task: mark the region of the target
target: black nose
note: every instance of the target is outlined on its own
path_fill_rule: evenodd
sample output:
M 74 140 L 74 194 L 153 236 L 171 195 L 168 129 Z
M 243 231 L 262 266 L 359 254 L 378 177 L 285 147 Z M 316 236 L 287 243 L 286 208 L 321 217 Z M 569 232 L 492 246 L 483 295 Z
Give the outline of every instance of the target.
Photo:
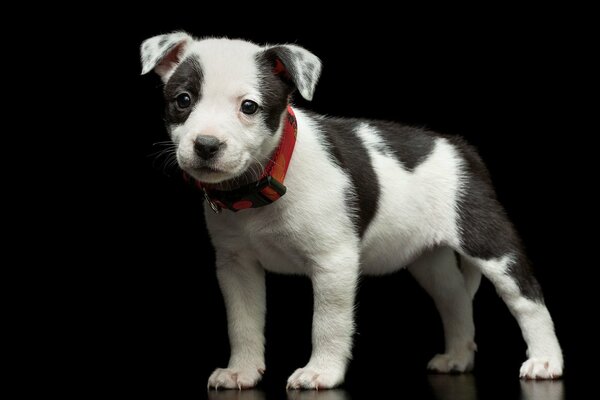
M 223 146 L 225 144 L 213 136 L 201 135 L 196 138 L 194 144 L 194 150 L 197 155 L 204 160 L 208 160 L 215 156 L 215 155 Z

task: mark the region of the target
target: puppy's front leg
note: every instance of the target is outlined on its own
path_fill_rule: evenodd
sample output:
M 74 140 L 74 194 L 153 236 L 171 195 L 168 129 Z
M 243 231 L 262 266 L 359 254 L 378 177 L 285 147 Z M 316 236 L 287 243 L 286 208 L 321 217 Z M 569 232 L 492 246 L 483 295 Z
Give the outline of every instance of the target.
M 298 389 L 325 389 L 335 387 L 343 382 L 348 360 L 351 356 L 352 335 L 354 331 L 353 312 L 355 292 L 358 274 L 358 253 L 351 250 L 342 250 L 324 257 L 315 263 L 312 272 L 312 280 L 314 296 L 314 305 L 312 343 L 312 355 L 307 365 L 303 368 L 297 369 L 288 380 L 287 388 Z
M 264 269 L 256 262 L 250 261 L 239 255 L 217 253 L 217 276 L 226 306 L 231 353 L 228 367 L 223 369 L 217 368 L 209 378 L 208 386 L 216 388 L 239 389 L 252 388 L 259 382 L 264 371 L 264 327 L 266 303 Z

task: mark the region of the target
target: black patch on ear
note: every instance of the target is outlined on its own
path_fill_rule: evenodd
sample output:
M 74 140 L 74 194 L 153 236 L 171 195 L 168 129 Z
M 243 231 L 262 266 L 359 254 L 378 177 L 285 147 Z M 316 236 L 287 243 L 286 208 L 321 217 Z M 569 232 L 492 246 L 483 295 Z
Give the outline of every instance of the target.
M 540 286 L 534 276 L 533 271 L 525 254 L 518 234 L 497 199 L 488 170 L 474 148 L 459 137 L 446 137 L 458 149 L 464 161 L 463 170 L 465 174 L 463 188 L 458 204 L 458 225 L 462 250 L 469 256 L 485 259 L 499 258 L 511 253 L 515 258 L 515 262 L 510 268 L 510 273 L 516 281 L 523 295 L 528 298 L 536 301 L 543 302 L 543 298 Z
M 256 55 L 256 60 L 259 73 L 259 89 L 262 99 L 260 106 L 266 124 L 272 135 L 278 130 L 281 123 L 283 114 L 287 107 L 290 94 L 293 92 L 294 88 L 293 84 L 283 71 L 277 76 L 275 71 L 278 54 L 270 49 Z
M 173 73 L 167 82 L 164 88 L 164 93 L 166 106 L 165 113 L 165 119 L 168 124 L 181 124 L 185 122 L 196 104 L 200 99 L 203 80 L 203 74 L 201 66 L 198 60 L 192 56 L 182 61 Z M 192 101 L 191 105 L 187 108 L 182 110 L 177 107 L 176 97 L 184 91 L 190 94 Z
M 312 73 L 310 73 L 306 68 L 303 72 L 303 78 L 304 78 L 303 82 L 307 82 L 305 83 L 311 82 L 312 78 Z
M 315 64 L 311 62 L 307 62 L 305 65 L 305 69 L 309 72 L 311 77 L 312 77 L 313 72 L 315 68 Z
M 160 40 L 158 44 L 159 47 L 163 47 L 170 39 L 168 37 L 164 37 L 161 39 Z
M 275 67 L 275 60 L 279 59 L 285 68 L 286 70 L 278 75 L 282 80 L 292 88 L 292 93 L 293 88 L 297 88 L 300 82 L 299 77 L 299 72 L 296 68 L 297 62 L 295 61 L 299 60 L 298 54 L 288 48 L 280 46 L 276 46 L 268 49 L 264 52 L 264 56 L 271 61 L 273 67 Z
M 350 210 L 355 210 L 354 220 L 358 236 L 362 237 L 375 215 L 378 208 L 380 192 L 380 188 L 377 176 L 373 167 L 372 161 L 366 148 L 355 132 L 361 121 L 344 119 L 328 118 L 315 118 L 319 125 L 319 133 L 323 133 L 322 140 L 333 161 L 345 171 L 350 179 L 353 189 L 347 196 Z
M 433 132 L 423 129 L 386 121 L 366 121 L 369 126 L 375 128 L 386 144 L 385 148 L 379 150 L 385 153 L 391 151 L 402 165 L 409 171 L 413 171 L 416 167 L 426 160 L 428 156 L 433 150 L 437 134 Z

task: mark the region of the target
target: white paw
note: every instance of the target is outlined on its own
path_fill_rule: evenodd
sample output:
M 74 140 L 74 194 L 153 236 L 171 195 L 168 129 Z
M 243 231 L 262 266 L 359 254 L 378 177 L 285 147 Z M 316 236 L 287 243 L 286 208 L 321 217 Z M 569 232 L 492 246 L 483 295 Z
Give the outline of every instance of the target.
M 255 387 L 261 379 L 265 369 L 249 368 L 250 369 L 227 368 L 223 369 L 218 368 L 210 375 L 208 382 L 208 388 L 223 389 L 247 389 Z
M 563 366 L 561 361 L 555 359 L 539 357 L 533 357 L 523 363 L 520 370 L 520 377 L 527 379 L 556 379 L 561 377 L 563 372 Z
M 462 352 L 458 352 L 439 354 L 435 355 L 429 362 L 427 366 L 428 369 L 439 373 L 461 373 L 470 371 L 473 369 L 474 361 L 474 355 L 473 351 L 466 351 Z
M 343 369 L 331 368 L 308 367 L 298 369 L 289 377 L 287 384 L 287 389 L 330 389 L 342 383 L 344 378 L 344 373 Z

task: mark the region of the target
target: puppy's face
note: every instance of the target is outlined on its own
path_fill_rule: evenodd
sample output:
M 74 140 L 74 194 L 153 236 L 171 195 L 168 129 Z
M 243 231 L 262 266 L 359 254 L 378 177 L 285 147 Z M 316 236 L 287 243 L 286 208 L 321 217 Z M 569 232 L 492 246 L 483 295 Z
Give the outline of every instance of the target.
M 305 99 L 311 100 L 320 71 L 320 62 L 318 58 L 302 48 L 291 45 L 264 47 L 240 40 L 218 39 L 195 40 L 183 32 L 152 37 L 142 44 L 143 74 L 153 69 L 163 79 L 166 110 L 165 117 L 168 131 L 177 148 L 176 155 L 180 167 L 199 181 L 209 183 L 218 183 L 250 173 L 256 179 L 279 141 L 289 96 L 296 88 Z

